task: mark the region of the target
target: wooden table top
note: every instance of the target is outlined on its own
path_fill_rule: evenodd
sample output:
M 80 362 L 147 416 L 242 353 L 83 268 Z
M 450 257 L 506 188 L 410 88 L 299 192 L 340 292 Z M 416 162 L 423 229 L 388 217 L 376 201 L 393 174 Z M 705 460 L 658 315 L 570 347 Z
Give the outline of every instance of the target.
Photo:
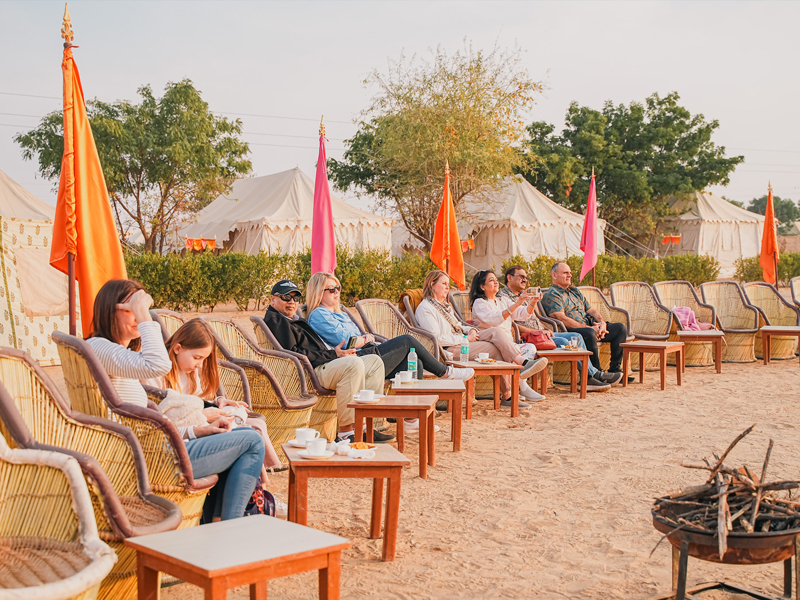
M 410 382 L 404 382 L 399 385 L 392 383 L 392 389 L 395 390 L 405 391 L 416 390 L 450 392 L 466 391 L 464 381 L 458 380 L 436 379 L 427 379 L 425 380 L 413 380 Z
M 438 400 L 438 395 L 389 395 L 383 397 L 379 402 L 371 403 L 352 402 L 347 405 L 348 408 L 428 408 L 433 407 Z
M 335 455 L 328 459 L 305 459 L 297 454 L 303 448 L 296 448 L 288 444 L 281 444 L 289 462 L 302 466 L 329 466 L 333 467 L 364 466 L 407 466 L 411 464 L 410 460 L 389 444 L 377 444 L 374 450 L 376 455 L 373 459 L 359 458 L 351 458 L 345 455 Z
M 680 330 L 676 332 L 679 337 L 684 336 L 711 337 L 720 337 L 724 336 L 724 332 L 717 330 L 704 330 L 700 331 L 684 330 Z
M 350 547 L 350 542 L 345 538 L 279 519 L 262 515 L 217 522 L 195 527 L 125 539 L 126 545 L 151 555 L 166 557 L 171 564 L 177 564 L 197 573 L 210 577 L 234 573 L 259 563 L 303 553 L 313 555 Z
M 773 332 L 784 331 L 792 333 L 800 333 L 800 326 L 777 326 L 772 325 L 768 326 L 764 326 L 760 328 L 763 332 L 765 330 L 769 332 Z
M 546 357 L 550 358 L 567 357 L 573 356 L 580 357 L 593 354 L 587 350 L 580 349 L 574 350 L 569 350 L 562 348 L 557 348 L 552 350 L 537 350 L 536 357 Z
M 477 371 L 477 370 L 498 368 L 502 368 L 512 370 L 519 370 L 523 366 L 503 361 L 498 361 L 487 363 L 476 361 L 469 361 L 466 363 L 456 360 L 449 360 L 445 363 L 455 367 L 464 368 L 472 368 Z
M 633 349 L 645 349 L 649 348 L 656 349 L 669 349 L 675 347 L 679 347 L 684 345 L 684 343 L 679 341 L 662 341 L 640 340 L 622 343 L 619 347 Z

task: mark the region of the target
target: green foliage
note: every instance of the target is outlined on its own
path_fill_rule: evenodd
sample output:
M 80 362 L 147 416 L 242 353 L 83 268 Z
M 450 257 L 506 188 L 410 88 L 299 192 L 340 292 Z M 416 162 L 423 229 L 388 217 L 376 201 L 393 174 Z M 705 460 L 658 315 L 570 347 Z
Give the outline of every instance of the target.
M 654 233 L 659 220 L 671 212 L 665 201 L 672 195 L 692 192 L 714 184 L 726 184 L 730 173 L 744 158 L 740 156 L 725 158 L 725 148 L 711 143 L 711 135 L 718 126 L 718 121 L 707 122 L 702 115 L 692 115 L 678 104 L 679 94 L 672 93 L 662 97 L 655 93 L 642 103 L 615 106 L 609 100 L 600 111 L 572 103 L 567 111 L 565 128 L 560 135 L 554 135 L 554 126 L 543 122 L 534 122 L 528 127 L 527 162 L 519 170 L 530 182 L 557 202 L 577 212 L 584 212 L 593 167 L 596 173 L 599 214 L 611 224 L 643 242 Z
M 109 193 L 120 230 L 131 224 L 143 234 L 145 251 L 162 250 L 167 233 L 189 215 L 195 214 L 217 196 L 228 190 L 235 179 L 250 172 L 252 165 L 246 158 L 250 148 L 240 138 L 242 123 L 215 116 L 189 80 L 167 83 L 162 98 L 155 98 L 150 87 L 146 85 L 137 90 L 142 100 L 140 104 L 120 101 L 110 104 L 96 100 L 87 103 L 87 111 Z M 44 117 L 36 129 L 13 138 L 21 147 L 24 160 L 37 159 L 39 172 L 45 179 L 59 179 L 63 149 L 63 123 L 61 110 Z
M 378 90 L 371 104 L 364 110 L 357 134 L 345 141 L 343 161 L 329 159 L 328 165 L 330 176 L 337 188 L 375 197 L 379 207 L 398 215 L 407 228 L 425 240 L 430 240 L 443 194 L 445 160 L 449 161 L 452 198 L 457 209 L 464 196 L 472 191 L 499 185 L 503 176 L 510 174 L 520 158 L 516 146 L 522 135 L 522 114 L 533 104 L 533 94 L 542 92 L 541 85 L 532 81 L 519 66 L 519 51 L 494 50 L 487 54 L 468 47 L 449 56 L 440 47 L 433 51 L 429 60 L 403 57 L 390 65 L 386 74 L 375 71 L 364 82 Z
M 795 221 L 800 221 L 800 209 L 797 204 L 790 199 L 782 199 L 777 196 L 773 196 L 773 203 L 775 218 L 779 221 L 778 232 L 779 235 L 788 235 Z M 754 198 L 747 207 L 748 211 L 763 215 L 765 215 L 768 195 L 764 195 L 759 198 Z
M 734 276 L 734 278 L 741 282 L 763 281 L 763 272 L 760 262 L 760 255 L 758 256 L 741 259 L 737 259 L 735 263 L 736 270 Z M 798 253 L 785 253 L 780 255 L 780 259 L 778 263 L 778 278 L 780 286 L 788 286 L 790 279 L 800 276 L 800 252 Z
M 664 266 L 666 280 L 683 280 L 688 281 L 696 287 L 705 282 L 716 280 L 719 274 L 720 268 L 719 262 L 713 257 L 706 255 L 682 254 L 667 256 L 661 259 Z

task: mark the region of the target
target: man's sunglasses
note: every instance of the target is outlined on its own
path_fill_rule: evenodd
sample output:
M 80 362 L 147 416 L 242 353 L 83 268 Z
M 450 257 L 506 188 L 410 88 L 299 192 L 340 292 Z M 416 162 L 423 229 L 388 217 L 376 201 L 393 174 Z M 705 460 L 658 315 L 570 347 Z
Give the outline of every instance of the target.
M 516 274 L 515 276 L 519 278 L 523 281 L 528 281 L 528 276 L 526 275 Z
M 341 291 L 341 287 L 340 285 L 336 285 L 336 286 L 328 288 L 326 288 L 322 291 L 333 293 Z
M 302 299 L 302 296 L 298 294 L 291 294 L 277 295 L 276 296 L 286 303 L 291 301 L 299 303 Z

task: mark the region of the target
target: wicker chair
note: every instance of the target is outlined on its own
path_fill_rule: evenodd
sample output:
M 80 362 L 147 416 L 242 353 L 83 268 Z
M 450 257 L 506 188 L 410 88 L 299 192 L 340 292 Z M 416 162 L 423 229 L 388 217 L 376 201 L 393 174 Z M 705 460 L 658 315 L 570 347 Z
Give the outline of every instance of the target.
M 168 332 L 167 338 L 176 332 L 186 321 L 185 317 L 180 313 L 164 309 L 152 309 L 150 312 L 152 318 L 161 324 L 162 328 Z
M 457 317 L 464 323 L 471 326 L 473 322 L 472 310 L 469 298 L 469 291 L 453 291 L 449 293 L 449 300 L 454 309 Z
M 793 301 L 796 306 L 800 307 L 800 276 L 790 279 L 790 286 L 791 294 Z
M 759 327 L 766 325 L 781 326 L 800 326 L 800 309 L 787 302 L 773 285 L 763 282 L 752 282 L 741 285 L 745 295 L 750 304 L 757 308 L 760 316 Z M 770 359 L 780 360 L 793 359 L 796 353 L 797 337 L 791 336 L 770 336 Z M 763 358 L 762 337 L 760 331 L 755 336 L 755 353 L 757 358 Z
M 630 317 L 631 327 L 627 332 L 637 339 L 656 341 L 666 341 L 678 328 L 673 324 L 677 321 L 670 310 L 658 301 L 653 290 L 646 282 L 617 282 L 610 285 L 612 304 L 617 307 L 626 310 Z M 645 354 L 646 369 L 655 370 L 659 368 L 659 359 L 657 354 Z M 638 368 L 638 358 L 632 361 L 632 369 Z
M 208 492 L 218 480 L 216 475 L 197 479 L 193 477 L 191 463 L 183 441 L 176 427 L 153 404 L 148 407 L 135 406 L 121 401 L 107 374 L 89 345 L 82 339 L 59 332 L 53 332 L 53 340 L 57 345 L 65 380 L 72 406 L 76 410 L 86 414 L 107 418 L 122 424 L 133 430 L 143 450 L 152 488 L 155 493 L 176 503 L 182 511 L 183 519 L 180 529 L 198 525 L 202 514 L 202 507 Z
M 414 336 L 438 361 L 439 357 L 439 345 L 434 335 L 427 331 L 411 326 L 400 313 L 396 306 L 387 300 L 379 299 L 365 299 L 356 302 L 356 309 L 360 315 L 366 329 L 371 333 L 382 338 L 389 339 L 408 334 Z
M 700 288 L 702 297 L 704 302 L 714 307 L 717 327 L 725 333 L 725 344 L 723 348 L 723 362 L 742 363 L 752 362 L 756 360 L 754 351 L 755 339 L 758 328 L 759 317 L 758 310 L 748 302 L 739 285 L 732 281 L 714 281 L 701 284 Z
M 318 397 L 308 392 L 300 360 L 284 352 L 262 349 L 248 334 L 230 318 L 208 316 L 204 318 L 213 329 L 217 338 L 217 347 L 223 358 L 245 370 L 251 390 L 252 409 L 265 417 L 273 446 L 282 462 L 287 461 L 280 445 L 294 438 L 295 428 L 314 427 L 327 439 L 334 439 L 336 434 L 336 399 L 323 401 L 321 405 Z
M 17 600 L 91 600 L 96 598 L 101 582 L 109 573 L 117 559 L 113 550 L 99 538 L 91 501 L 83 475 L 76 460 L 62 453 L 39 450 L 10 450 L 4 437 L 0 435 L 0 479 L 4 484 L 0 489 L 0 545 L 4 559 L 0 567 L 0 597 L 6 597 L 5 589 Z
M 182 515 L 175 503 L 151 493 L 147 468 L 141 447 L 132 431 L 119 423 L 73 411 L 48 377 L 28 354 L 9 348 L 2 348 L 0 352 L 0 418 L 2 422 L 0 433 L 19 447 L 37 450 L 52 450 L 73 456 L 81 466 L 87 483 L 100 535 L 116 552 L 120 559 L 101 585 L 99 597 L 105 599 L 134 598 L 136 593 L 136 553 L 122 544 L 126 538 L 176 529 L 181 523 Z M 31 513 L 27 517 L 33 521 L 42 515 Z
M 659 302 L 666 307 L 688 307 L 694 312 L 698 321 L 715 325 L 716 319 L 714 307 L 708 304 L 701 302 L 691 282 L 680 280 L 656 282 L 652 287 Z M 691 341 L 685 343 L 684 357 L 686 366 L 709 366 L 714 364 L 713 342 Z M 673 315 L 673 330 L 670 334 L 670 341 L 680 341 L 677 331 L 684 330 L 679 320 Z

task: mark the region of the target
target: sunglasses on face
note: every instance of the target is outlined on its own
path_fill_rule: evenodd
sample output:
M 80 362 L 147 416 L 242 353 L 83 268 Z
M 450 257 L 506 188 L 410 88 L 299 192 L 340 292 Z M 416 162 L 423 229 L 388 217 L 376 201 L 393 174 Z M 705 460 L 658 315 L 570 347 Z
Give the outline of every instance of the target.
M 336 285 L 336 286 L 328 288 L 326 288 L 322 291 L 327 292 L 334 293 L 339 292 L 341 291 L 341 287 L 340 285 Z
M 527 281 L 528 279 L 527 275 L 524 275 L 518 274 L 515 276 L 521 279 L 521 281 Z
M 302 300 L 302 296 L 295 294 L 285 294 L 276 296 L 285 302 L 294 302 L 298 303 Z

